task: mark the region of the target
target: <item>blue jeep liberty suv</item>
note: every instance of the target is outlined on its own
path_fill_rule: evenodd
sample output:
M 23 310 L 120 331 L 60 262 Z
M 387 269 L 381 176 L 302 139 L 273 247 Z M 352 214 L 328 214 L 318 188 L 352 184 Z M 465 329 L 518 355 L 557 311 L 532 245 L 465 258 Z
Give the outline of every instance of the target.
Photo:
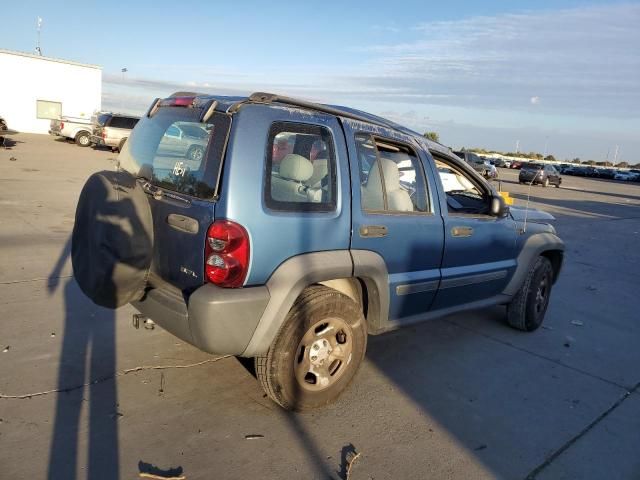
M 368 336 L 455 312 L 505 304 L 507 324 L 527 332 L 540 327 L 563 262 L 564 244 L 544 216 L 509 208 L 491 185 L 446 147 L 385 119 L 345 107 L 323 105 L 260 92 L 247 97 L 225 97 L 179 92 L 166 99 L 156 99 L 135 128 L 120 154 L 118 171 L 101 171 L 89 177 L 79 198 L 72 240 L 73 273 L 83 292 L 97 304 L 113 309 L 128 303 L 172 334 L 206 352 L 255 358 L 256 375 L 268 396 L 285 409 L 308 410 L 329 404 L 349 385 L 364 357 Z

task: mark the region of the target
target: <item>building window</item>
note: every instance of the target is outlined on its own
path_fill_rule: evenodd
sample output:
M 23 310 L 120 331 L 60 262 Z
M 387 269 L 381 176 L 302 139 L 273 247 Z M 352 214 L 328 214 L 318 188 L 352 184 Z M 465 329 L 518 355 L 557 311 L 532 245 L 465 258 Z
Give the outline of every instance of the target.
M 37 100 L 37 119 L 58 119 L 61 117 L 62 109 L 62 105 L 60 102 L 56 102 L 43 100 Z

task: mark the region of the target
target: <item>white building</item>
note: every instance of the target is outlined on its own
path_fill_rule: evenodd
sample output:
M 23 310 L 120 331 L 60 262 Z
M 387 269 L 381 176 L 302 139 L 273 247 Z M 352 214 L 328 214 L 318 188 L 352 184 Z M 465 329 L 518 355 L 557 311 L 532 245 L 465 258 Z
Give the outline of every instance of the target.
M 90 119 L 93 112 L 101 110 L 102 67 L 31 54 L 0 49 L 0 116 L 5 119 L 9 128 L 20 132 L 39 133 L 48 133 L 50 119 L 62 116 L 78 117 Z

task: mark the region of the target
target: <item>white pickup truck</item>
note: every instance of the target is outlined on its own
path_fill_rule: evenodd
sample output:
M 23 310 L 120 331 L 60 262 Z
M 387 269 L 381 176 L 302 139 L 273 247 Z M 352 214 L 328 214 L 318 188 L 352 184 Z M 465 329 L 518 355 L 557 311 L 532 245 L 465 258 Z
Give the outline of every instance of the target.
M 77 145 L 84 147 L 90 146 L 91 142 L 90 138 L 92 130 L 92 125 L 90 119 L 75 117 L 69 117 L 65 116 L 58 119 L 52 119 L 50 123 L 49 135 L 65 137 L 74 140 Z

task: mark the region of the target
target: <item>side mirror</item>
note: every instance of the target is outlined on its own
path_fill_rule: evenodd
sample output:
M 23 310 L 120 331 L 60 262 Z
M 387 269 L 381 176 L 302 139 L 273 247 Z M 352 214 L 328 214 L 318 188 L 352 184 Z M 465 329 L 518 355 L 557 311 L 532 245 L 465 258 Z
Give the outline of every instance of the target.
M 492 196 L 491 200 L 490 213 L 491 215 L 496 217 L 501 218 L 505 217 L 508 213 L 508 207 L 503 197 L 498 194 Z

